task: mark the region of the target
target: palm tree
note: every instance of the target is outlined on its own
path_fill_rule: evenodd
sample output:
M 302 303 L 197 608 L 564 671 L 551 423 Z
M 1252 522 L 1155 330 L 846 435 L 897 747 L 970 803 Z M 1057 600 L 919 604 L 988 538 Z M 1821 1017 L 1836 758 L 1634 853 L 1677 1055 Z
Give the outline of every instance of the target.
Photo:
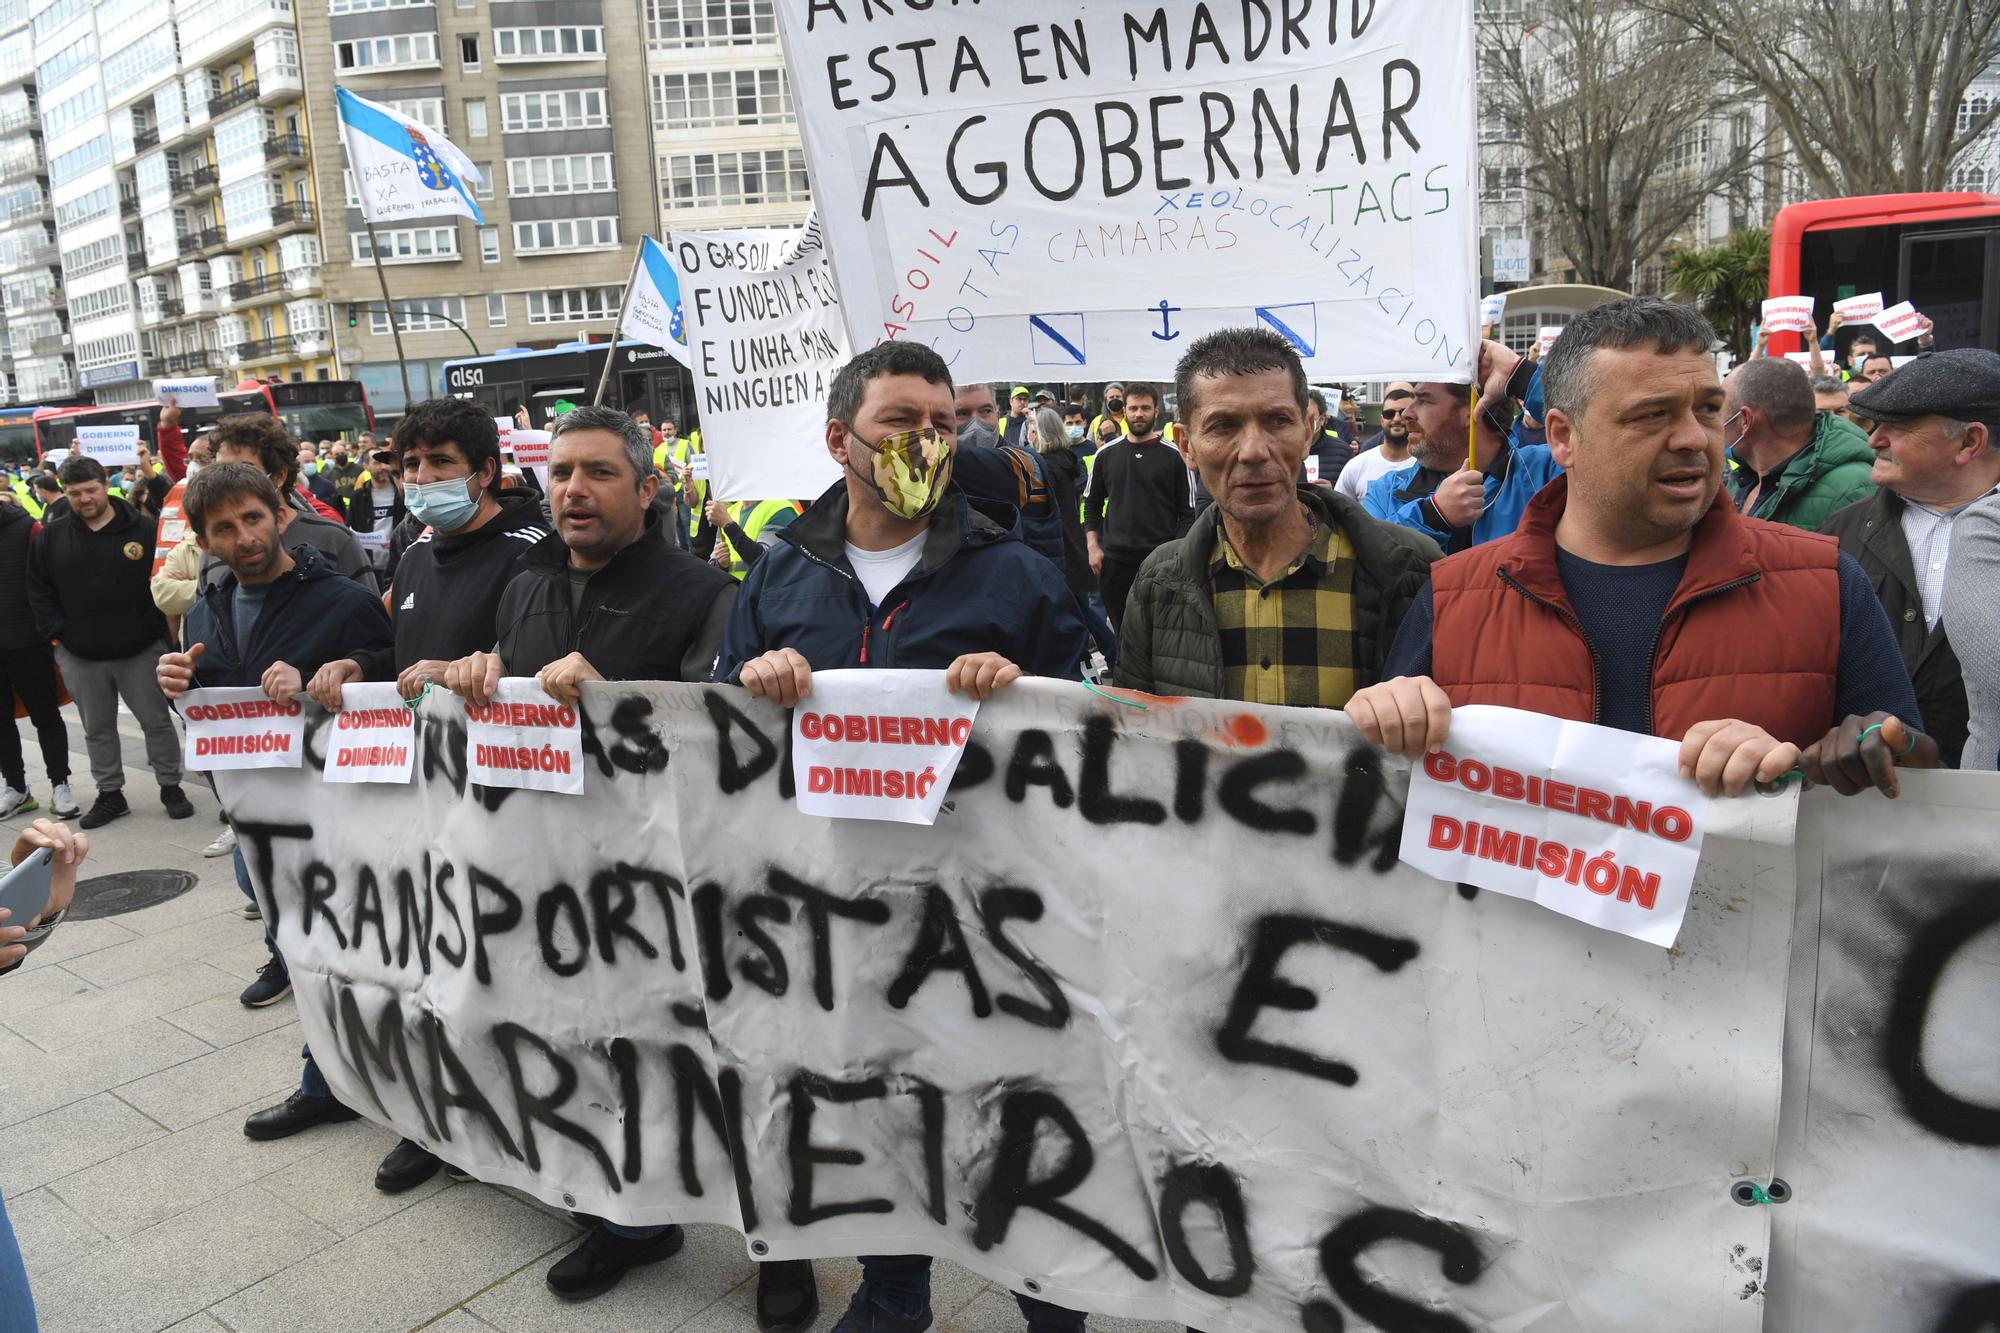
M 1671 295 L 1695 304 L 1739 357 L 1745 356 L 1768 289 L 1769 232 L 1761 227 L 1735 232 L 1721 245 L 1705 249 L 1681 248 L 1667 255 L 1667 280 Z

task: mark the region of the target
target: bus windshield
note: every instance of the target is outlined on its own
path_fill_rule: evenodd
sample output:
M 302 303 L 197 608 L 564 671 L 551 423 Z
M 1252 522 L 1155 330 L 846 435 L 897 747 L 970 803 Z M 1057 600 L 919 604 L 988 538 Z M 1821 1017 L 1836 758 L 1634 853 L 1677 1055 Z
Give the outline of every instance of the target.
M 279 419 L 293 435 L 303 440 L 314 441 L 355 436 L 370 429 L 365 407 L 359 403 L 324 403 L 320 404 L 282 405 L 278 409 Z
M 0 417 L 0 467 L 15 469 L 31 467 L 38 461 L 34 427 L 31 418 L 10 417 Z

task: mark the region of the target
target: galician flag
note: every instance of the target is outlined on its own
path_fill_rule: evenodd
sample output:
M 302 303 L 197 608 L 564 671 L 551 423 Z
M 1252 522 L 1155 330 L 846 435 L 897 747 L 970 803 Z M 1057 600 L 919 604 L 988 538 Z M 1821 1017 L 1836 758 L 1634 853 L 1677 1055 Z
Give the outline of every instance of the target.
M 398 222 L 438 216 L 466 216 L 483 226 L 483 215 L 466 183 L 482 179 L 476 165 L 448 139 L 388 107 L 357 96 L 343 88 L 337 90 L 338 110 L 349 164 L 364 217 L 373 222 Z
M 618 333 L 647 345 L 663 349 L 684 365 L 689 364 L 681 298 L 677 276 L 659 244 L 650 237 L 643 237 L 638 262 Z

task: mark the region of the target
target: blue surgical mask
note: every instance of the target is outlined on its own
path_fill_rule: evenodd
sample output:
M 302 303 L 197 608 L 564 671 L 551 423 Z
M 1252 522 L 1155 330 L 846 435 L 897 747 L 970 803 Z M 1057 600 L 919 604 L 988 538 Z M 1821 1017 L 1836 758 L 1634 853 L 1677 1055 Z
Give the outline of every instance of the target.
M 423 484 L 410 484 L 404 489 L 407 508 L 419 521 L 442 533 L 453 532 L 465 526 L 477 512 L 480 503 L 477 494 L 472 488 L 472 478 L 468 477 Z
M 1074 424 L 1066 427 L 1067 437 L 1071 443 L 1081 442 L 1086 436 L 1086 427 L 1081 424 Z

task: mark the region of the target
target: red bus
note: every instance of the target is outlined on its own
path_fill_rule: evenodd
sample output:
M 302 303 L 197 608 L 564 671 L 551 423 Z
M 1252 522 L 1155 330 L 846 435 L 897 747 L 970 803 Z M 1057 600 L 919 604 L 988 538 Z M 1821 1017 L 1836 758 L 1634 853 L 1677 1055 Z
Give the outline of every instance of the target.
M 1822 328 L 1835 300 L 1880 290 L 1889 305 L 1907 300 L 1933 321 L 1937 348 L 1978 347 L 2000 351 L 2000 196 L 1961 191 L 1838 198 L 1794 204 L 1781 209 L 1771 225 L 1769 296 L 1805 295 L 1814 297 Z M 1798 334 L 1774 335 L 1773 351 L 1804 350 Z M 1842 362 L 1852 336 L 1870 327 L 1843 328 L 1835 337 Z
M 313 381 L 278 383 L 244 380 L 232 389 L 219 391 L 220 407 L 184 408 L 182 426 L 189 436 L 227 414 L 258 412 L 276 416 L 293 434 L 303 440 L 350 438 L 373 428 L 372 410 L 358 381 Z M 33 416 L 37 456 L 73 447 L 78 426 L 138 424 L 142 440 L 157 450 L 157 425 L 162 404 L 150 401 L 107 406 L 40 409 Z

